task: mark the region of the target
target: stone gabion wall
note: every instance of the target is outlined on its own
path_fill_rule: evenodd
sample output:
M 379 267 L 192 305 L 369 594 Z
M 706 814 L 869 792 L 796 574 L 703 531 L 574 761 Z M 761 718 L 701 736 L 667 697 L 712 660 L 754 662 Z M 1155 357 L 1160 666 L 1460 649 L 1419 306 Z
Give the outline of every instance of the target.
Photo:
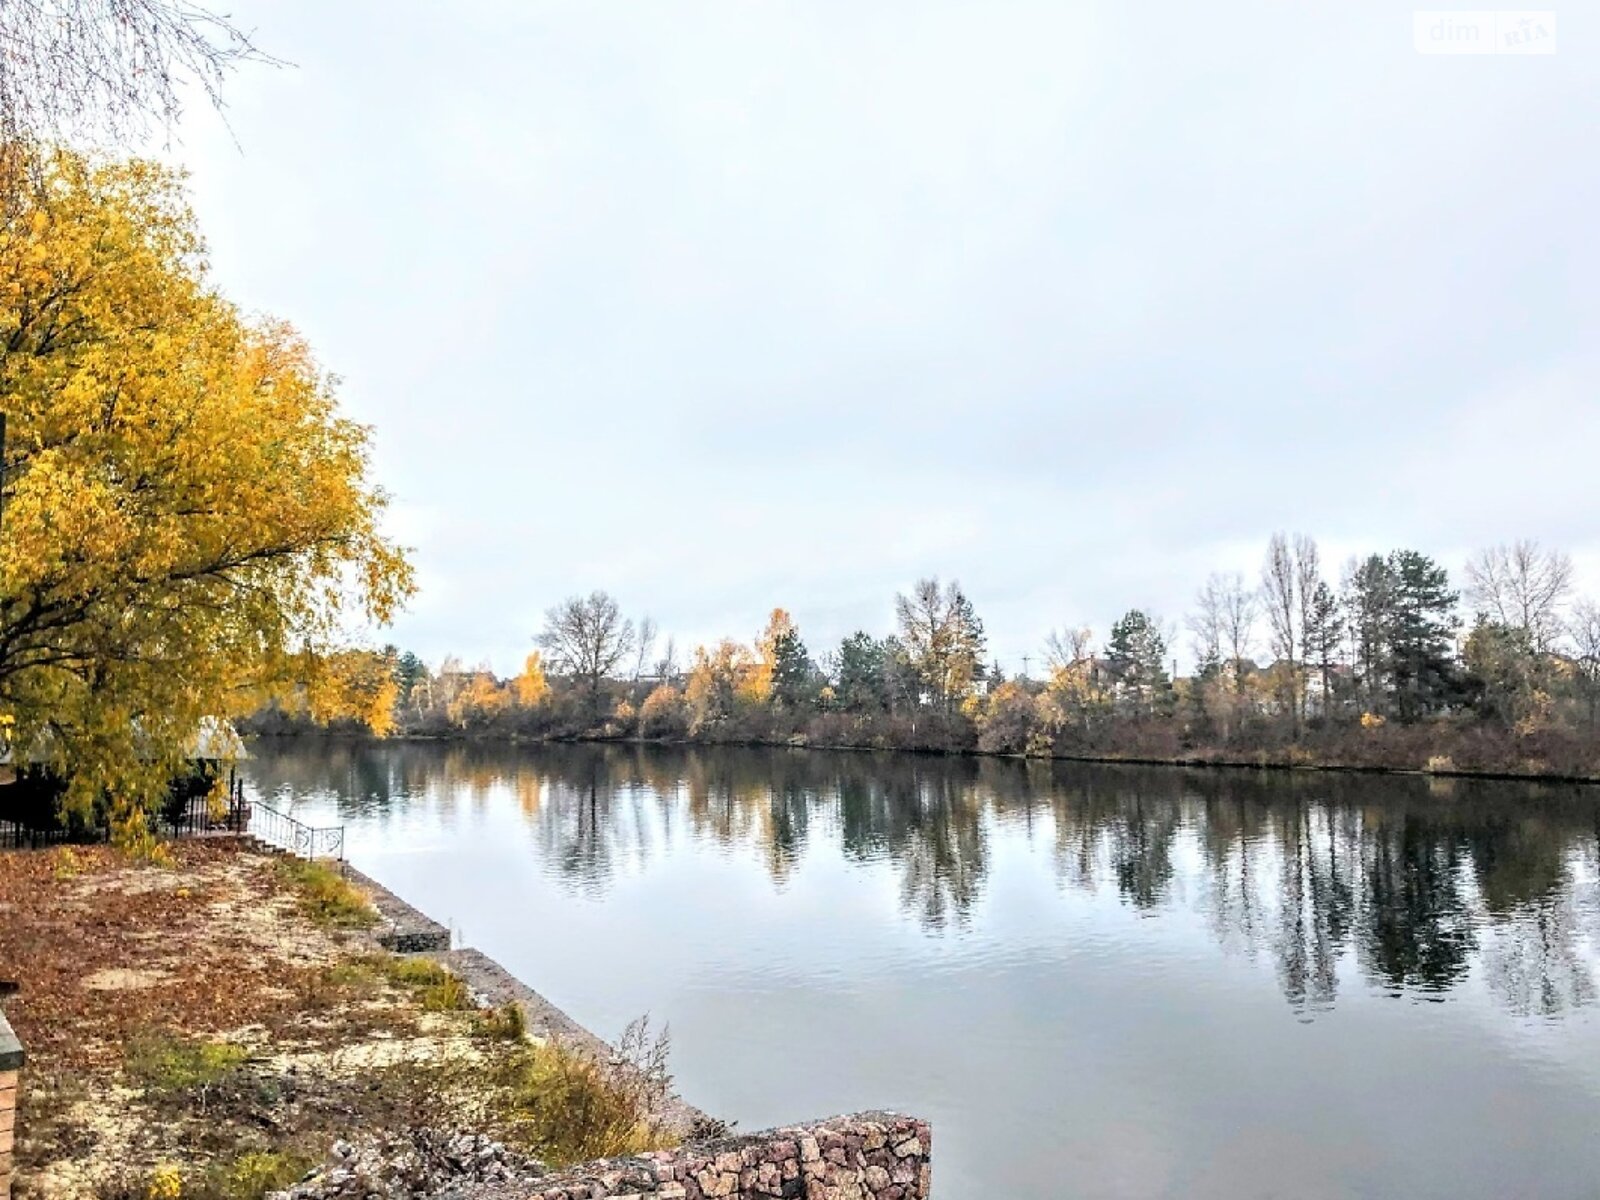
M 524 1200 L 644 1200 L 770 1200 L 787 1197 L 808 1200 L 926 1200 L 931 1194 L 931 1128 L 925 1121 L 894 1113 L 862 1113 L 808 1125 L 688 1145 L 678 1150 L 655 1152 L 631 1158 L 596 1161 L 544 1179 L 514 1194 Z

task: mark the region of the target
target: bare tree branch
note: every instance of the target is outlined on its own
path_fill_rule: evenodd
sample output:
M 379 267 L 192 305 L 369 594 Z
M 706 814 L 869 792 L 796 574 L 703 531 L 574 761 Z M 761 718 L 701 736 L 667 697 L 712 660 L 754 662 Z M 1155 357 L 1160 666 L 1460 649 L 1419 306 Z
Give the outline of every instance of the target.
M 223 16 L 186 0 L 0 0 L 0 142 L 25 142 L 84 139 L 120 142 L 143 136 L 153 124 L 170 133 L 182 112 L 185 92 L 192 87 L 219 109 L 224 81 L 242 62 L 275 62 L 256 47 L 249 36 Z
M 1508 545 L 1500 545 L 1481 551 L 1467 564 L 1467 598 L 1482 613 L 1506 627 L 1526 633 L 1534 651 L 1548 653 L 1562 631 L 1564 606 L 1571 589 L 1573 566 L 1565 552 L 1542 548 L 1537 541 L 1524 539 Z
M 537 637 L 537 644 L 551 655 L 552 663 L 558 670 L 585 681 L 595 716 L 599 714 L 602 681 L 613 673 L 635 646 L 635 633 L 632 622 L 623 618 L 617 601 L 605 592 L 597 591 L 586 597 L 574 596 L 547 611 L 545 629 Z

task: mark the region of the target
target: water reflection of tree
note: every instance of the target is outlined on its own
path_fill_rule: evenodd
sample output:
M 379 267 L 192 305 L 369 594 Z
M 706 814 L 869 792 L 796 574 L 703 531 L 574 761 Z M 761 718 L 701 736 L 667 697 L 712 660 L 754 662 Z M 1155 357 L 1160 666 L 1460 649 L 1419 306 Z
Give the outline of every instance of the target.
M 1477 963 L 1494 995 L 1512 1012 L 1550 1014 L 1597 999 L 1593 948 L 1600 939 L 1600 804 L 1590 792 L 1459 781 L 1440 787 L 1415 779 L 1032 764 L 890 755 L 599 746 L 359 746 L 331 743 L 264 755 L 250 770 L 265 791 L 334 797 L 349 816 L 423 804 L 448 818 L 462 802 L 479 809 L 505 791 L 515 797 L 545 865 L 587 893 L 604 892 L 622 862 L 644 862 L 677 837 L 758 855 L 775 883 L 785 881 L 816 838 L 835 839 L 847 859 L 889 865 L 899 879 L 902 911 L 929 929 L 958 932 L 970 923 L 990 869 L 993 828 L 1026 838 L 1048 837 L 1058 877 L 1066 887 L 1113 891 L 1128 907 L 1152 915 L 1182 903 L 1198 905 L 1221 945 L 1270 958 L 1286 1000 L 1300 1010 L 1333 1004 L 1345 961 L 1383 989 L 1445 996 Z
M 1273 941 L 1279 981 L 1288 1001 L 1299 1010 L 1330 1007 L 1337 995 L 1337 963 L 1349 939 L 1356 912 L 1355 885 L 1349 867 L 1359 854 L 1359 828 L 1353 811 L 1315 804 L 1301 794 L 1274 807 L 1269 818 L 1280 862 L 1277 930 Z
M 1052 801 L 1055 837 L 1054 854 L 1059 878 L 1072 885 L 1093 892 L 1104 882 L 1111 882 L 1125 901 L 1144 912 L 1154 911 L 1162 904 L 1174 873 L 1172 850 L 1181 823 L 1177 796 L 1162 781 L 1148 778 L 1109 788 L 1099 772 L 1086 772 L 1054 790 Z
M 977 784 L 974 763 L 897 755 L 862 755 L 838 761 L 836 773 L 821 791 L 828 801 L 837 798 L 838 828 L 844 855 L 862 864 L 884 859 L 893 864 L 899 875 L 902 907 L 931 930 L 967 923 L 987 872 L 987 836 L 982 823 L 987 798 Z
M 970 783 L 941 770 L 891 778 L 885 807 L 889 820 L 886 839 L 890 854 L 901 870 L 901 902 L 908 912 L 916 914 L 925 926 L 935 928 L 967 923 L 987 872 L 987 839 L 982 823 L 982 805 Z
M 1144 911 L 1152 911 L 1162 904 L 1173 875 L 1172 851 L 1174 838 L 1178 828 L 1178 813 L 1175 805 L 1151 798 L 1136 790 L 1120 804 L 1116 819 L 1111 823 L 1109 840 L 1112 871 L 1120 893 L 1127 902 Z
M 1199 812 L 1196 824 L 1199 848 L 1206 872 L 1203 902 L 1213 931 L 1224 947 L 1238 947 L 1253 955 L 1265 943 L 1266 919 L 1262 912 L 1263 866 L 1259 860 L 1266 852 L 1268 807 L 1239 789 L 1221 786 L 1222 775 L 1211 773 L 1196 775 L 1191 784 Z
M 553 776 L 546 797 L 532 818 L 532 828 L 541 846 L 543 862 L 555 868 L 560 875 L 590 894 L 603 894 L 622 845 L 633 841 L 638 825 L 623 820 L 615 810 L 619 791 L 613 779 L 603 776 L 600 760 L 593 760 L 583 774 Z
M 1443 837 L 1411 814 L 1403 813 L 1368 822 L 1371 835 L 1363 845 L 1363 917 L 1359 947 L 1369 973 L 1392 988 L 1443 993 L 1466 975 L 1476 944 L 1473 919 L 1463 888 L 1463 847 L 1455 837 Z
M 1510 918 L 1490 924 L 1482 957 L 1490 987 L 1509 1010 L 1521 1016 L 1551 1016 L 1574 1007 L 1595 1002 L 1597 990 L 1592 954 L 1585 956 L 1580 947 L 1583 940 L 1577 906 L 1569 893 L 1537 902 Z
M 787 879 L 808 838 L 811 811 L 820 792 L 804 755 L 786 752 L 769 755 L 744 751 L 704 752 L 695 748 L 680 758 L 689 827 L 696 838 L 731 846 L 751 846 L 761 854 L 770 875 L 776 883 Z
M 1582 926 L 1584 909 L 1594 912 L 1595 895 L 1580 895 L 1580 879 L 1596 851 L 1597 838 L 1580 839 L 1569 853 L 1572 831 L 1534 812 L 1517 815 L 1497 812 L 1486 816 L 1469 846 L 1482 903 L 1493 919 L 1487 923 L 1482 957 L 1488 984 L 1509 1010 L 1524 1016 L 1548 1016 L 1595 1000 L 1597 989 L 1592 960 L 1581 948 L 1588 935 Z

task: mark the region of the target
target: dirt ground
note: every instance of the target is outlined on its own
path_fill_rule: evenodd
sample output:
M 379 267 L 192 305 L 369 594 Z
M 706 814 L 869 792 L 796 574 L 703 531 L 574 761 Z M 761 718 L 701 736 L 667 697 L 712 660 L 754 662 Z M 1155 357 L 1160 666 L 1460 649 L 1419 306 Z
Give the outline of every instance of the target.
M 131 863 L 106 847 L 0 853 L 0 977 L 21 982 L 4 1009 L 29 1057 L 21 1079 L 15 1193 L 18 1198 L 95 1197 L 120 1200 L 179 1193 L 185 1197 L 248 1200 L 291 1181 L 352 1131 L 430 1124 L 493 1125 L 485 1110 L 487 1068 L 518 1052 L 521 1038 L 488 1022 L 459 983 L 432 964 L 383 954 L 347 912 L 317 906 L 340 881 L 302 878 L 281 860 L 233 842 L 174 843 L 170 868 Z

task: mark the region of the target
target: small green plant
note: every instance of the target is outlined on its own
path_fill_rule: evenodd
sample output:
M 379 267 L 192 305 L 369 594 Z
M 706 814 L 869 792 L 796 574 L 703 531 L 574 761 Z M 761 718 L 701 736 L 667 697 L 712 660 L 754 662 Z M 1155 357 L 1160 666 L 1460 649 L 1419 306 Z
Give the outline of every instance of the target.
M 57 880 L 66 880 L 81 874 L 84 869 L 83 861 L 71 846 L 61 846 L 54 854 L 54 875 Z
M 526 1018 L 521 1005 L 512 1000 L 502 1005 L 486 1010 L 474 1021 L 473 1032 L 480 1038 L 520 1042 L 525 1040 L 527 1032 Z
M 395 956 L 386 963 L 384 972 L 391 982 L 418 990 L 421 1005 L 427 1011 L 441 1012 L 466 1010 L 475 1007 L 470 991 L 464 982 L 439 963 L 427 959 Z
M 446 972 L 444 978 L 422 990 L 421 1001 L 424 1010 L 438 1012 L 461 1011 L 475 1007 L 470 991 L 462 980 Z
M 376 922 L 377 914 L 366 895 L 326 863 L 289 857 L 276 860 L 280 876 L 297 894 L 301 911 L 318 924 L 330 928 L 366 928 Z
M 339 962 L 326 967 L 321 973 L 322 981 L 331 987 L 348 988 L 358 988 L 372 983 L 381 975 L 371 960 L 363 957 Z
M 270 1193 L 284 1189 L 297 1182 L 315 1162 L 308 1156 L 276 1151 L 246 1152 L 229 1162 L 213 1165 L 204 1175 L 185 1190 L 185 1196 L 197 1200 L 261 1200 Z
M 149 1200 L 178 1200 L 182 1192 L 181 1174 L 176 1166 L 169 1164 L 164 1164 L 151 1171 L 145 1182 L 145 1194 Z
M 148 1091 L 169 1093 L 213 1086 L 245 1062 L 246 1050 L 232 1043 L 195 1040 L 164 1033 L 152 1033 L 134 1038 L 125 1049 L 125 1068 L 128 1075 Z
M 122 1170 L 99 1184 L 95 1192 L 96 1200 L 180 1200 L 184 1193 L 182 1173 L 175 1164 L 163 1163 L 147 1171 Z
M 665 1032 L 652 1040 L 646 1020 L 628 1026 L 613 1058 L 603 1061 L 581 1050 L 555 1042 L 527 1047 L 508 1061 L 502 1072 L 501 1117 L 525 1144 L 553 1165 L 637 1153 L 664 1145 L 666 1138 L 659 1114 L 671 1086 L 666 1066 L 670 1040 Z
M 392 956 L 382 963 L 383 974 L 393 983 L 404 986 L 421 987 L 437 984 L 450 973 L 440 964 L 430 959 L 414 957 Z
M 299 977 L 299 993 L 302 1001 L 308 1010 L 327 1010 L 348 1002 L 369 997 L 376 989 L 382 978 L 382 973 L 373 962 L 363 957 L 335 963 L 307 971 Z
M 309 1155 L 276 1151 L 252 1151 L 211 1165 L 202 1172 L 186 1174 L 177 1164 L 163 1163 L 146 1172 L 126 1171 L 101 1184 L 96 1193 L 97 1200 L 260 1200 L 297 1182 L 317 1161 Z

